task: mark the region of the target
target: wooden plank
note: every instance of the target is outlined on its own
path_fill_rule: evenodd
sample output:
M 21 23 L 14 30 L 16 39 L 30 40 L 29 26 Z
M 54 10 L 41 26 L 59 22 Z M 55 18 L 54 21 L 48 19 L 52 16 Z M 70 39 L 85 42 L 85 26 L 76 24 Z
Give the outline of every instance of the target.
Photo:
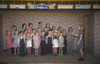
M 100 1 L 100 0 L 1 0 L 4 1 Z

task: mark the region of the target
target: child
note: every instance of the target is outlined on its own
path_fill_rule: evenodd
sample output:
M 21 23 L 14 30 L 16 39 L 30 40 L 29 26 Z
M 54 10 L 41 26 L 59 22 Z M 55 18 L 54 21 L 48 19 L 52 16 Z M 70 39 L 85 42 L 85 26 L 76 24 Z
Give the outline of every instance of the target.
M 27 25 L 29 26 L 27 30 L 28 33 L 29 31 L 30 35 L 32 33 L 32 29 L 33 25 L 34 24 L 30 23 Z
M 40 46 L 41 44 L 41 55 L 45 55 L 46 53 L 46 38 L 45 33 L 46 32 L 42 31 L 42 35 L 40 36 L 41 42 Z
M 17 28 L 15 24 L 12 28 L 13 28 L 13 31 L 11 33 L 12 36 L 15 35 L 15 30 L 16 32 Z
M 63 54 L 64 40 L 63 35 L 64 34 L 60 33 L 59 40 L 59 56 L 62 56 Z
M 21 57 L 25 55 L 25 38 L 23 36 L 23 32 L 20 32 L 20 37 L 18 39 L 18 43 L 20 50 L 20 55 Z
M 47 22 L 46 26 L 48 30 L 52 29 L 50 28 L 50 24 L 48 23 Z
M 24 33 L 23 37 L 25 38 L 25 56 L 27 53 L 27 45 L 26 47 L 27 43 L 27 39 L 26 38 L 27 34 L 27 30 L 25 30 Z
M 22 28 L 19 30 L 23 32 L 24 35 L 24 32 L 27 28 L 26 29 L 27 25 L 25 24 L 26 23 L 22 24 Z
M 48 34 L 48 29 L 49 28 L 45 27 L 45 36 L 49 35 Z
M 40 37 L 41 34 L 41 30 L 42 29 L 38 28 L 38 33 Z
M 29 32 L 28 34 L 27 32 L 27 38 L 26 36 L 27 43 L 26 48 L 27 46 L 27 51 L 28 55 L 31 55 L 31 51 L 32 43 L 32 39 Z
M 52 43 L 53 39 L 51 31 L 50 32 L 49 30 L 48 35 L 46 38 L 47 50 L 48 55 L 49 53 L 52 54 Z
M 73 35 L 78 37 L 78 40 L 77 47 L 79 50 L 81 57 L 77 60 L 81 61 L 84 61 L 83 52 L 83 47 L 84 49 L 83 44 L 83 25 L 79 25 L 78 27 L 79 31 L 79 35 L 77 35 L 73 34 Z
M 33 36 L 34 45 L 33 45 L 35 49 L 35 54 L 36 56 L 39 55 L 39 51 L 40 43 L 40 38 L 38 32 L 36 32 L 34 38 Z
M 6 42 L 6 46 L 8 54 L 8 56 L 11 55 L 11 49 L 13 45 L 12 40 L 12 38 L 10 30 L 7 31 L 7 36 L 5 38 Z
M 62 34 L 63 32 L 64 42 L 63 53 L 63 54 L 67 54 L 67 41 L 66 37 L 67 39 L 66 30 L 64 28 L 63 30 Z
M 32 45 L 31 50 L 31 54 L 34 54 L 33 42 L 33 38 L 36 32 L 36 31 L 35 27 L 33 30 L 32 28 L 32 35 L 31 33 L 32 41 Z
M 13 40 L 14 40 L 13 44 L 14 50 L 14 55 L 16 55 L 16 51 L 17 49 L 17 54 L 19 54 L 18 41 L 19 36 L 18 33 L 19 33 L 17 29 L 15 32 L 15 35 L 13 35 Z
M 58 44 L 58 39 L 57 34 L 58 33 L 54 32 L 53 41 L 53 53 L 56 57 L 57 56 L 57 52 Z
M 67 50 L 68 54 L 72 54 L 73 48 L 73 37 L 70 30 L 68 30 L 67 43 Z

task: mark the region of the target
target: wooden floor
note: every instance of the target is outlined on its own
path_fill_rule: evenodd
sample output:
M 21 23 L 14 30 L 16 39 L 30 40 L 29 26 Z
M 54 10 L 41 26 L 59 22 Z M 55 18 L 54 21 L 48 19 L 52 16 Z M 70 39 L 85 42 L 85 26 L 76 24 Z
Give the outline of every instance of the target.
M 12 63 L 17 64 L 37 64 L 35 63 L 39 64 L 43 63 L 41 64 L 47 64 L 60 63 L 64 63 L 71 64 L 75 63 L 76 64 L 82 63 L 86 63 L 90 64 L 88 63 L 94 64 L 92 63 L 100 62 L 100 57 L 98 56 L 93 56 L 86 53 L 85 54 L 84 56 L 85 60 L 84 62 L 79 62 L 78 59 L 80 56 L 78 52 L 76 51 L 72 53 L 74 54 L 70 55 L 56 56 L 51 55 L 39 56 L 34 56 L 34 55 L 22 57 L 18 56 L 10 55 L 12 56 L 7 56 L 7 52 L 5 51 L 0 51 L 0 61 L 1 63 L 0 64 L 3 63 L 14 64 Z

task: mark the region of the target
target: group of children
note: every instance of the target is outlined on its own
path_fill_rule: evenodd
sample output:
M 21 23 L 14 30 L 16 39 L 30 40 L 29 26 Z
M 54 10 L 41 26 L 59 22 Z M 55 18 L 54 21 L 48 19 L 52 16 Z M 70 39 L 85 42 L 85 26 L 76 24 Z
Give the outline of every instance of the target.
M 66 31 L 64 28 L 63 31 L 61 27 L 57 28 L 59 29 L 57 31 L 55 26 L 53 26 L 51 30 L 50 25 L 48 22 L 44 28 L 42 26 L 42 22 L 39 22 L 37 28 L 33 28 L 33 24 L 31 23 L 28 24 L 28 29 L 27 26 L 24 22 L 24 24 L 22 24 L 22 28 L 19 30 L 18 31 L 16 25 L 13 26 L 12 28 L 13 28 L 12 32 L 9 30 L 7 30 L 7 34 L 5 38 L 6 42 L 6 46 L 8 53 L 9 56 L 11 53 L 11 49 L 13 46 L 14 50 L 14 55 L 20 54 L 18 55 L 23 56 L 27 55 L 26 54 L 30 56 L 30 55 L 34 53 L 36 56 L 39 55 L 54 54 L 52 55 L 58 56 L 56 55 L 62 56 L 64 54 L 69 53 L 67 54 L 72 54 L 73 46 L 74 37 L 79 35 L 73 34 L 73 30 L 71 26 L 68 30 L 68 32 L 66 35 Z M 81 44 L 81 48 L 83 48 L 82 45 L 84 44 Z M 83 59 L 83 56 L 82 57 Z

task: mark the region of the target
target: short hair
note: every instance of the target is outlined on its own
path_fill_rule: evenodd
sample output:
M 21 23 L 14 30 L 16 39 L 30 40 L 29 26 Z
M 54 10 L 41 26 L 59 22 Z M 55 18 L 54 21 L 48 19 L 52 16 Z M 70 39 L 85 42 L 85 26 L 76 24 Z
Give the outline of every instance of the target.
M 22 29 L 24 26 L 25 24 L 26 26 L 25 22 L 23 25 L 22 23 Z
M 82 29 L 82 32 L 84 28 L 83 25 L 79 25 L 81 31 Z
M 20 32 L 20 34 L 24 32 L 20 31 L 19 34 Z
M 38 22 L 38 24 L 41 24 L 43 22 Z
M 12 28 L 17 26 L 15 25 L 13 25 Z
M 32 25 L 32 23 L 29 23 L 28 26 Z
M 36 30 L 36 28 L 31 29 L 34 30 Z
M 9 31 L 12 32 L 10 30 L 7 30 L 6 32 L 7 36 Z

